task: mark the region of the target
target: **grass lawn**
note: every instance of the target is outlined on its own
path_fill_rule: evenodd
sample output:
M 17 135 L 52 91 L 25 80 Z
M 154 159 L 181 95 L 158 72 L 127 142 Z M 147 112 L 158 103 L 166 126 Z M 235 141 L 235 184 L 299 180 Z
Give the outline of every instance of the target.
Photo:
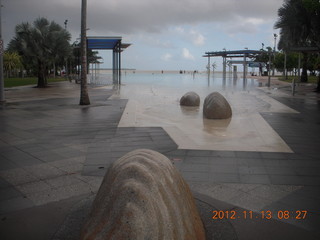
M 296 82 L 299 82 L 298 77 L 299 76 L 288 76 L 288 79 L 285 79 L 285 77 L 281 76 L 278 77 L 279 80 L 287 82 L 292 83 L 292 81 L 294 78 Z M 312 83 L 317 84 L 318 78 L 318 76 L 308 76 L 308 83 Z
M 25 78 L 5 78 L 4 81 L 4 87 L 6 88 L 19 86 L 30 85 L 37 85 L 37 78 L 35 77 L 29 77 Z M 53 82 L 66 81 L 66 78 L 62 77 L 57 77 L 55 78 L 48 78 L 48 83 Z

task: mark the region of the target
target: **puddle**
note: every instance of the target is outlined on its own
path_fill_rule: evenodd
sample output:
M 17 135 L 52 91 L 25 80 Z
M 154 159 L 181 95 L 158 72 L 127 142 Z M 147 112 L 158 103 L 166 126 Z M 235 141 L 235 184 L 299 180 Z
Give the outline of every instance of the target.
M 274 112 L 297 113 L 294 110 L 271 98 L 261 91 L 255 90 L 259 85 L 257 81 L 250 79 L 243 81 L 243 79 L 223 79 L 217 75 L 208 79 L 207 74 L 198 74 L 194 77 L 186 74 L 127 74 L 122 81 L 125 85 L 120 88 L 112 98 L 129 99 L 128 103 L 120 121 L 119 127 L 163 127 L 181 149 L 216 150 L 245 151 L 284 152 L 293 152 L 290 148 L 259 114 L 261 112 Z M 205 97 L 213 91 L 218 91 L 227 99 L 231 106 L 233 113 L 232 118 L 224 120 L 211 120 L 203 118 L 202 108 Z M 182 107 L 178 104 L 180 99 L 187 91 L 195 91 L 200 97 L 201 101 L 199 107 Z

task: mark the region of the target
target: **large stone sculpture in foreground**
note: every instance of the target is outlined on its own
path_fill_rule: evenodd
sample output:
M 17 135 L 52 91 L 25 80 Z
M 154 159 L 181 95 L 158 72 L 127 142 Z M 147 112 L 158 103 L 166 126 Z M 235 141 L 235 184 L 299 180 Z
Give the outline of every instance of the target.
M 203 114 L 206 118 L 211 119 L 226 119 L 231 117 L 232 115 L 232 111 L 230 106 L 226 99 L 219 93 L 217 92 L 213 92 L 207 96 L 204 101 L 203 108 Z
M 188 92 L 182 96 L 180 100 L 180 105 L 185 106 L 199 106 L 200 104 L 200 98 L 198 94 L 194 92 Z
M 152 150 L 140 149 L 127 154 L 113 163 L 106 174 L 100 188 L 94 201 L 90 216 L 82 230 L 81 239 L 136 240 L 140 239 L 179 240 L 205 240 L 205 235 L 203 225 L 198 212 L 191 192 L 187 184 L 172 164 L 168 158 L 161 154 Z

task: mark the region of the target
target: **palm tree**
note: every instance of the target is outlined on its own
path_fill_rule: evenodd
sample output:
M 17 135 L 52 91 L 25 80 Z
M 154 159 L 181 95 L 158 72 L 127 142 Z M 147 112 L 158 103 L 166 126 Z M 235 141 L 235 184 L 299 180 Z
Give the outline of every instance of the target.
M 65 44 L 65 39 L 70 39 L 70 34 L 66 31 L 62 29 L 62 27 L 54 22 L 53 21 L 50 25 L 50 31 L 51 33 L 48 39 L 49 43 L 51 47 L 50 61 L 53 66 L 54 76 L 55 78 L 56 69 L 56 65 L 57 61 L 59 61 L 65 63 L 66 59 L 70 56 L 72 52 L 72 48 L 69 44 Z
M 11 77 L 11 73 L 16 70 L 17 70 L 22 67 L 21 58 L 21 56 L 16 52 L 11 52 L 5 51 L 3 57 L 3 64 L 4 70 L 6 74 L 7 77 Z
M 81 48 L 80 46 L 81 54 L 81 86 L 80 101 L 80 105 L 90 105 L 90 101 L 88 93 L 87 84 L 87 59 L 86 32 L 87 4 L 87 0 L 82 0 L 81 13 Z
M 17 25 L 15 31 L 16 36 L 10 41 L 8 49 L 11 51 L 16 51 L 23 57 L 27 64 L 31 64 L 36 70 L 38 77 L 38 87 L 46 87 L 47 81 L 48 70 L 50 63 L 54 63 L 57 56 L 64 56 L 70 52 L 70 46 L 69 41 L 71 37 L 70 33 L 54 22 L 50 22 L 45 18 L 38 18 L 33 22 L 33 26 L 28 23 L 22 23 Z
M 315 0 L 306 1 L 304 0 L 286 0 L 282 6 L 278 11 L 278 19 L 274 26 L 276 29 L 280 29 L 280 38 L 278 48 L 287 51 L 294 47 L 308 47 L 314 45 L 314 36 L 316 36 L 314 33 L 314 29 L 318 27 L 319 24 L 315 24 L 314 17 L 307 5 L 308 2 L 318 2 Z M 307 82 L 308 79 L 307 74 L 308 52 L 302 52 L 303 56 L 302 72 L 301 79 L 302 82 Z M 319 38 L 317 34 L 316 38 Z

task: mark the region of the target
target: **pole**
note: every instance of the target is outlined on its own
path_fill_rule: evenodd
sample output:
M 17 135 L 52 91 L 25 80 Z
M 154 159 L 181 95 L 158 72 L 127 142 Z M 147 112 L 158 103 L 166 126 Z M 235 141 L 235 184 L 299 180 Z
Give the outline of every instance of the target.
M 223 58 L 223 79 L 227 78 L 226 77 L 226 55 L 224 55 Z
M 66 19 L 64 23 L 65 27 L 65 30 L 67 30 L 67 26 L 68 20 Z
M 243 69 L 243 80 L 245 81 L 247 73 L 246 70 L 247 65 L 246 60 L 246 53 L 244 54 Z
M 299 55 L 297 56 L 299 56 L 298 61 L 298 79 L 300 83 L 301 81 L 301 74 L 300 70 L 301 66 L 301 54 L 299 51 Z
M 272 76 L 275 76 L 275 60 L 276 46 L 276 42 L 277 34 L 274 34 L 274 43 L 273 56 L 272 71 Z
M 0 0 L 0 103 L 4 103 L 5 101 L 4 88 L 4 84 L 3 67 L 3 54 L 4 50 L 3 47 L 2 32 L 1 16 L 2 0 Z
M 210 56 L 208 56 L 208 77 L 210 77 L 210 67 L 211 69 L 210 64 Z
M 271 49 L 269 49 L 269 60 L 268 75 L 268 86 L 270 89 L 271 75 L 270 73 L 272 72 L 270 71 L 271 69 Z
M 287 53 L 285 50 L 284 55 L 284 69 L 283 74 L 285 78 L 286 80 L 287 78 L 287 63 L 286 65 L 287 61 Z
M 117 86 L 119 84 L 119 80 L 118 76 L 119 78 L 118 63 L 119 63 L 118 58 L 118 47 L 116 47 L 115 56 L 116 61 L 115 62 L 116 70 L 115 68 L 116 78 Z
M 65 73 L 68 80 L 69 80 L 69 76 L 68 61 L 68 56 L 65 61 L 66 66 L 65 67 L 66 73 Z M 65 29 L 67 32 L 67 26 L 68 20 L 66 19 L 64 23 L 65 25 Z
M 121 43 L 120 41 L 119 50 L 119 85 L 121 85 Z
M 113 84 L 117 84 L 116 79 L 116 53 L 114 49 L 112 51 L 112 74 Z

